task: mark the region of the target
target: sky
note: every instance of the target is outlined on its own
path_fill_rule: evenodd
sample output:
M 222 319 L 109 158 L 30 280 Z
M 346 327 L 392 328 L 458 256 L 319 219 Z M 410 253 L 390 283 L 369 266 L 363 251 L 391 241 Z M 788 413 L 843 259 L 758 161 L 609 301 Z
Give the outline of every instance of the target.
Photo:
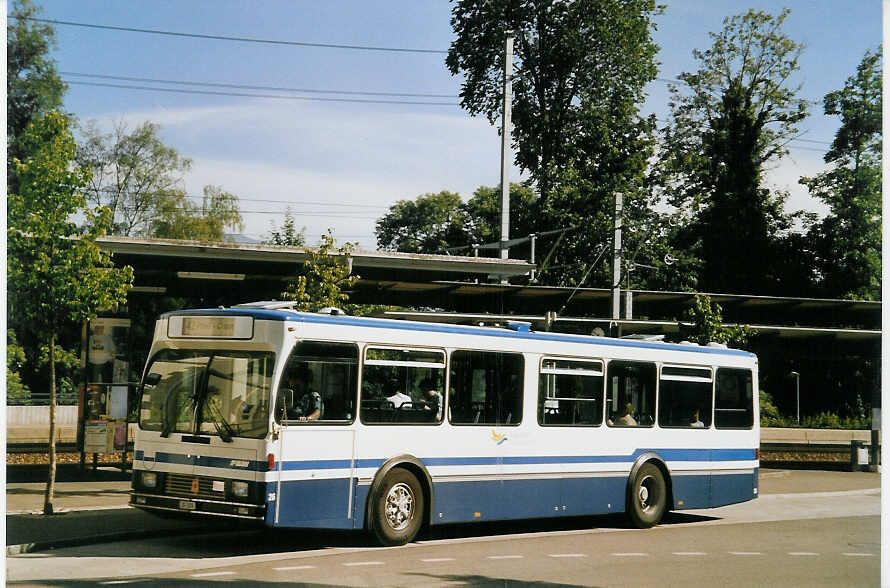
M 374 224 L 397 201 L 449 189 L 468 199 L 479 186 L 500 184 L 500 141 L 497 130 L 482 117 L 472 118 L 457 105 L 461 79 L 448 73 L 443 56 L 452 38 L 449 3 L 442 0 L 390 0 L 383 2 L 348 0 L 267 0 L 260 2 L 221 0 L 156 0 L 149 2 L 110 0 L 36 0 L 43 18 L 86 24 L 176 32 L 194 35 L 288 41 L 288 45 L 165 35 L 55 24 L 58 46 L 52 54 L 69 86 L 64 107 L 84 122 L 94 119 L 102 129 L 120 121 L 132 128 L 146 120 L 161 124 L 161 140 L 194 162 L 184 180 L 187 193 L 200 196 L 204 185 L 216 185 L 239 196 L 247 235 L 262 239 L 280 223 L 288 206 L 312 245 L 330 227 L 338 239 L 358 242 L 361 249 L 375 249 Z M 817 102 L 801 128 L 804 134 L 790 145 L 791 153 L 767 174 L 770 185 L 792 192 L 789 208 L 826 212 L 823 204 L 810 198 L 797 179 L 825 170 L 822 158 L 839 124 L 837 118 L 822 115 L 821 99 L 826 93 L 841 88 L 866 53 L 881 43 L 881 2 L 877 0 L 789 0 L 785 1 L 669 0 L 654 36 L 659 47 L 660 78 L 672 79 L 682 72 L 697 69 L 691 51 L 710 47 L 709 32 L 720 31 L 724 18 L 752 8 L 776 13 L 786 6 L 792 9 L 783 31 L 806 46 L 794 83 L 802 84 L 801 96 Z M 667 119 L 668 90 L 664 81 L 653 81 L 641 112 Z M 431 52 L 376 51 L 299 45 L 294 43 L 423 49 Z M 173 81 L 279 88 L 275 90 L 184 85 Z M 200 90 L 202 95 L 133 87 Z M 511 179 L 520 178 L 519 170 L 512 168 Z M 139 78 L 125 81 L 100 76 Z

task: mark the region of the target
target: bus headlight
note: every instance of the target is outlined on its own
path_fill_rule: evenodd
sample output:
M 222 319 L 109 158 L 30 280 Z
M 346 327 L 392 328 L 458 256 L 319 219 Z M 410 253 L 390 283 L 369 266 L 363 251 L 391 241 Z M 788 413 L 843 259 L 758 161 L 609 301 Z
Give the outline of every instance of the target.
M 244 498 L 248 497 L 249 493 L 249 486 L 248 482 L 244 481 L 238 481 L 233 481 L 231 486 L 232 494 L 237 497 Z
M 156 472 L 146 472 L 144 471 L 140 473 L 140 480 L 141 484 L 144 488 L 153 489 L 157 487 L 158 478 Z

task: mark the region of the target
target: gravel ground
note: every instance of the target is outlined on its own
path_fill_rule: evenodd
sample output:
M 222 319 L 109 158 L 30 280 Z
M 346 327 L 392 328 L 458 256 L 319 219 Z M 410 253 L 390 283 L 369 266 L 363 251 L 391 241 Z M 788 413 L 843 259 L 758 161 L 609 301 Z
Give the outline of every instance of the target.
M 6 458 L 7 465 L 25 465 L 48 464 L 48 453 L 7 453 Z M 57 453 L 57 463 L 62 464 L 76 464 L 80 462 L 80 453 Z M 119 464 L 121 461 L 121 453 L 102 453 L 98 455 L 98 463 L 103 464 Z M 127 455 L 127 462 L 132 463 L 133 454 L 130 451 Z M 86 463 L 91 464 L 93 455 L 89 454 L 86 457 Z

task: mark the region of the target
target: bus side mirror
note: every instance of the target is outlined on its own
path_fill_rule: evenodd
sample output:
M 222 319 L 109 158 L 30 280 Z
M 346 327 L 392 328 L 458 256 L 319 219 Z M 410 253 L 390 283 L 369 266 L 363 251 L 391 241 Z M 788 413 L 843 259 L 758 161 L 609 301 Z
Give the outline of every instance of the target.
M 149 373 L 145 378 L 145 385 L 156 386 L 160 382 L 162 378 L 161 374 L 155 373 Z

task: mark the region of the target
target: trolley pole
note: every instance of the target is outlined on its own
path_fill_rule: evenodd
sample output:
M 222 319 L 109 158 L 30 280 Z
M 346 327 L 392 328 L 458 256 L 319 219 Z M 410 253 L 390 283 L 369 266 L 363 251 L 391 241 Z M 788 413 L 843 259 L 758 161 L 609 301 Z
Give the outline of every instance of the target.
M 510 145 L 511 127 L 512 85 L 512 69 L 514 36 L 512 30 L 506 30 L 504 72 L 503 105 L 501 159 L 501 184 L 502 198 L 500 248 L 500 255 L 501 259 L 507 259 L 510 253 L 507 244 L 509 238 L 509 203 L 510 199 L 509 168 L 511 161 Z

